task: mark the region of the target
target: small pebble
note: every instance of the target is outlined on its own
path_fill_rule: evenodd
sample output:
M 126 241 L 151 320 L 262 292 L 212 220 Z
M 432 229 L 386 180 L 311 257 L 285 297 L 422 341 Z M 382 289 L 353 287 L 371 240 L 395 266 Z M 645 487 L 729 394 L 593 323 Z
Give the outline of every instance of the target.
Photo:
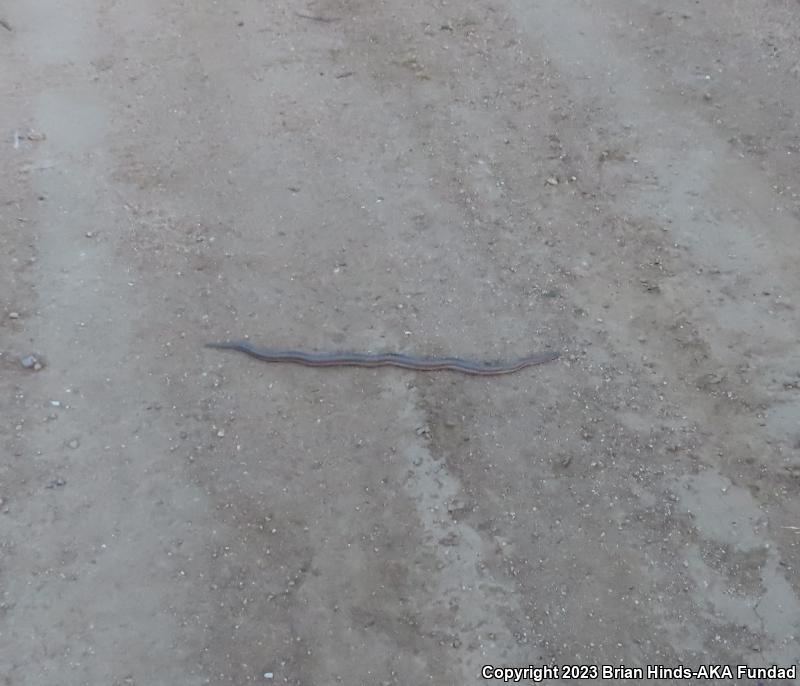
M 51 400 L 50 402 L 51 406 L 55 407 L 59 407 L 61 406 L 61 402 L 57 400 Z
M 265 672 L 264 674 L 264 678 L 268 680 L 272 680 L 274 677 L 273 673 L 271 672 Z
M 69 441 L 68 446 L 71 449 L 76 449 L 79 447 L 80 443 L 78 439 L 73 439 Z
M 549 177 L 545 180 L 548 185 L 557 186 L 559 183 L 558 179 L 555 177 Z
M 18 312 L 10 312 L 8 315 L 9 318 L 14 319 L 18 319 L 20 315 L 19 314 Z
M 35 368 L 38 363 L 38 361 L 36 357 L 32 355 L 29 355 L 22 358 L 21 361 L 22 366 L 27 369 L 31 369 Z
M 218 430 L 216 435 L 219 437 L 223 437 L 225 436 L 225 432 L 223 429 L 219 429 L 221 430 Z

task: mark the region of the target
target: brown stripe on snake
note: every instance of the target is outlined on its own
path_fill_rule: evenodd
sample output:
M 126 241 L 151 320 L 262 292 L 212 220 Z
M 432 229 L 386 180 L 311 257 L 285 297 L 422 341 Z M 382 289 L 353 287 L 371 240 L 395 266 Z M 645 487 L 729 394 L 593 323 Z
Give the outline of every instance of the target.
M 418 357 L 395 353 L 312 353 L 293 350 L 261 349 L 244 340 L 205 344 L 209 348 L 238 351 L 262 361 L 292 363 L 313 367 L 336 367 L 341 366 L 374 367 L 392 366 L 415 371 L 452 371 L 472 375 L 493 376 L 513 373 L 528 367 L 542 364 L 556 360 L 560 355 L 554 351 L 538 352 L 512 362 L 483 362 L 451 357 Z

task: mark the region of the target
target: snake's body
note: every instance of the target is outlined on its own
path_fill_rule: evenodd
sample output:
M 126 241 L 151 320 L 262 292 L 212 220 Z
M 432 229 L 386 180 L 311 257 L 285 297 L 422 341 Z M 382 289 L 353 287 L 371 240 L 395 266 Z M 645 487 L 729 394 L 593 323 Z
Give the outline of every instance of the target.
M 278 350 L 257 348 L 245 340 L 205 344 L 209 348 L 239 351 L 263 361 L 293 363 L 313 367 L 331 367 L 342 366 L 375 367 L 390 366 L 419 371 L 453 371 L 471 375 L 493 376 L 513 373 L 530 366 L 543 364 L 559 358 L 558 352 L 549 351 L 536 353 L 512 362 L 487 363 L 451 357 L 417 357 L 394 353 L 313 353 L 291 350 Z

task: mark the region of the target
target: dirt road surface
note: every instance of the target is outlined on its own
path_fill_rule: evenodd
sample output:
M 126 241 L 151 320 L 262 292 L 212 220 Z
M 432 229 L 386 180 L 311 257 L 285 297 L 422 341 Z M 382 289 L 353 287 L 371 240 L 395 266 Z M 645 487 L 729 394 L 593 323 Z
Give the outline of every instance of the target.
M 384 1 L 30 0 L 0 2 L 2 160 L 0 193 L 0 683 L 8 686 L 263 684 L 480 684 L 481 665 L 790 665 L 800 660 L 800 51 L 800 6 L 792 0 L 701 2 L 546 0 Z M 561 351 L 560 361 L 497 379 L 368 369 L 323 370 L 263 363 L 202 345 L 234 337 L 268 346 L 509 359 L 546 348 Z M 32 354 L 41 369 L 21 365 Z

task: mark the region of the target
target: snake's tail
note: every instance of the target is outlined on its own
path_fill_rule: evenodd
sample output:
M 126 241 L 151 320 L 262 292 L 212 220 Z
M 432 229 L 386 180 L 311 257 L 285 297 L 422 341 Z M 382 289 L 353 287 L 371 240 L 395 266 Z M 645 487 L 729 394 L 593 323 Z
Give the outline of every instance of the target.
M 233 342 L 212 342 L 204 344 L 204 347 L 214 349 L 237 349 L 237 343 Z

